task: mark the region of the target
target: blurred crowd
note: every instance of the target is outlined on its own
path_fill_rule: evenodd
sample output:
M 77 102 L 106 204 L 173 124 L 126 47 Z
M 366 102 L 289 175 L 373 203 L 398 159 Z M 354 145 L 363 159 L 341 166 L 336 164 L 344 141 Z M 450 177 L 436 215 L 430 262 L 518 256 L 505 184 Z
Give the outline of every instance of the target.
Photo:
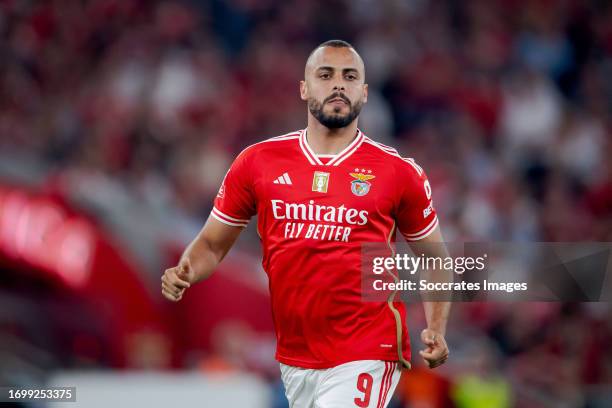
M 602 0 L 479 0 L 475 1 L 383 0 L 274 1 L 267 0 L 151 1 L 128 0 L 1 0 L 0 11 L 0 177 L 63 193 L 88 211 L 100 215 L 139 258 L 145 274 L 157 278 L 166 259 L 159 254 L 169 241 L 183 244 L 195 234 L 206 220 L 221 179 L 237 153 L 250 143 L 306 127 L 306 107 L 297 94 L 307 54 L 319 43 L 336 37 L 351 42 L 365 59 L 369 98 L 360 118 L 360 128 L 374 140 L 395 146 L 405 156 L 413 157 L 428 173 L 446 241 L 612 241 L 612 5 Z M 447 366 L 436 374 L 418 367 L 400 385 L 398 402 L 408 407 L 505 407 L 523 401 L 519 406 L 596 407 L 598 395 L 612 386 L 612 355 L 604 350 L 612 339 L 612 313 L 607 305 L 512 305 L 456 305 L 449 331 L 452 346 L 458 345 Z M 240 245 L 255 252 L 259 242 L 252 227 Z M 415 311 L 410 327 L 422 322 L 421 311 Z M 422 393 L 423 383 L 440 393 Z

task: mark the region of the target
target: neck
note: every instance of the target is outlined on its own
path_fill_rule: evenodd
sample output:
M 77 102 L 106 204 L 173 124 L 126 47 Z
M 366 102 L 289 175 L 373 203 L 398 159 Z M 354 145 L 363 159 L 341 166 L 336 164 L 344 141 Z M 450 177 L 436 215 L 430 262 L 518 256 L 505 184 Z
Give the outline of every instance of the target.
M 357 120 L 355 120 L 347 126 L 343 128 L 330 129 L 324 126 L 315 118 L 310 113 L 308 116 L 307 141 L 313 152 L 318 155 L 323 154 L 330 155 L 334 155 L 339 153 L 350 144 L 355 137 L 357 132 Z

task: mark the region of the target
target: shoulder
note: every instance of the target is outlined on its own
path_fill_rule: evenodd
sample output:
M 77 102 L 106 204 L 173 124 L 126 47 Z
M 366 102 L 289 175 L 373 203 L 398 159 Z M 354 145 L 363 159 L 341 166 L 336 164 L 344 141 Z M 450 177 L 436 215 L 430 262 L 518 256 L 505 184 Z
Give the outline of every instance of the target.
M 408 177 L 416 179 L 426 178 L 424 169 L 411 157 L 404 157 L 394 148 L 373 140 L 366 136 L 363 143 L 368 146 L 375 155 L 380 155 L 381 159 L 385 161 L 394 167 L 397 175 L 403 177 Z
M 242 152 L 237 156 L 244 159 L 255 156 L 259 153 L 281 149 L 286 149 L 290 145 L 295 144 L 301 134 L 302 130 L 297 130 L 282 135 L 269 138 L 253 144 L 242 150 Z
M 266 139 L 246 147 L 237 155 L 232 164 L 229 171 L 236 172 L 251 177 L 253 169 L 265 163 L 273 162 L 279 157 L 286 156 L 288 151 L 292 149 L 292 145 L 298 146 L 298 140 L 302 131 L 296 131 L 282 135 Z

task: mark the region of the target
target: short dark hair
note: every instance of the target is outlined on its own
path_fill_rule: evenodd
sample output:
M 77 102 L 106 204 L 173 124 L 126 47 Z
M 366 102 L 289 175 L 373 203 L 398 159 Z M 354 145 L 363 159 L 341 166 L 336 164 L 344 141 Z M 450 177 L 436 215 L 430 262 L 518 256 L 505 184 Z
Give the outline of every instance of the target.
M 311 57 L 314 52 L 320 48 L 326 47 L 341 48 L 349 48 L 354 50 L 354 48 L 351 44 L 346 41 L 338 39 L 333 39 L 324 42 L 320 44 L 312 50 L 310 54 L 309 55 L 308 59 Z

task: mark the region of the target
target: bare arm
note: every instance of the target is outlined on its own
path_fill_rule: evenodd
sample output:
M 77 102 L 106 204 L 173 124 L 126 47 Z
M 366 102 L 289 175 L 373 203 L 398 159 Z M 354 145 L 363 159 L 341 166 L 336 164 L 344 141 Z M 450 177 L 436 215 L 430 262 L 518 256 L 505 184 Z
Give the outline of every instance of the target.
M 421 332 L 421 339 L 427 348 L 419 352 L 430 368 L 434 368 L 444 363 L 448 357 L 449 351 L 445 340 L 446 328 L 451 304 L 447 301 L 429 301 L 423 303 L 428 327 Z M 448 256 L 448 252 L 444 244 L 441 232 L 438 225 L 435 230 L 428 236 L 416 243 L 419 247 L 419 251 L 427 257 L 439 257 L 444 258 Z M 441 279 L 448 279 L 444 275 Z M 420 245 L 422 244 L 435 244 L 433 245 Z
M 237 239 L 243 228 L 227 225 L 210 216 L 205 225 L 195 238 L 186 248 L 177 266 L 166 270 L 162 277 L 162 294 L 170 301 L 180 301 L 185 290 L 193 284 L 209 277 L 214 271 Z

